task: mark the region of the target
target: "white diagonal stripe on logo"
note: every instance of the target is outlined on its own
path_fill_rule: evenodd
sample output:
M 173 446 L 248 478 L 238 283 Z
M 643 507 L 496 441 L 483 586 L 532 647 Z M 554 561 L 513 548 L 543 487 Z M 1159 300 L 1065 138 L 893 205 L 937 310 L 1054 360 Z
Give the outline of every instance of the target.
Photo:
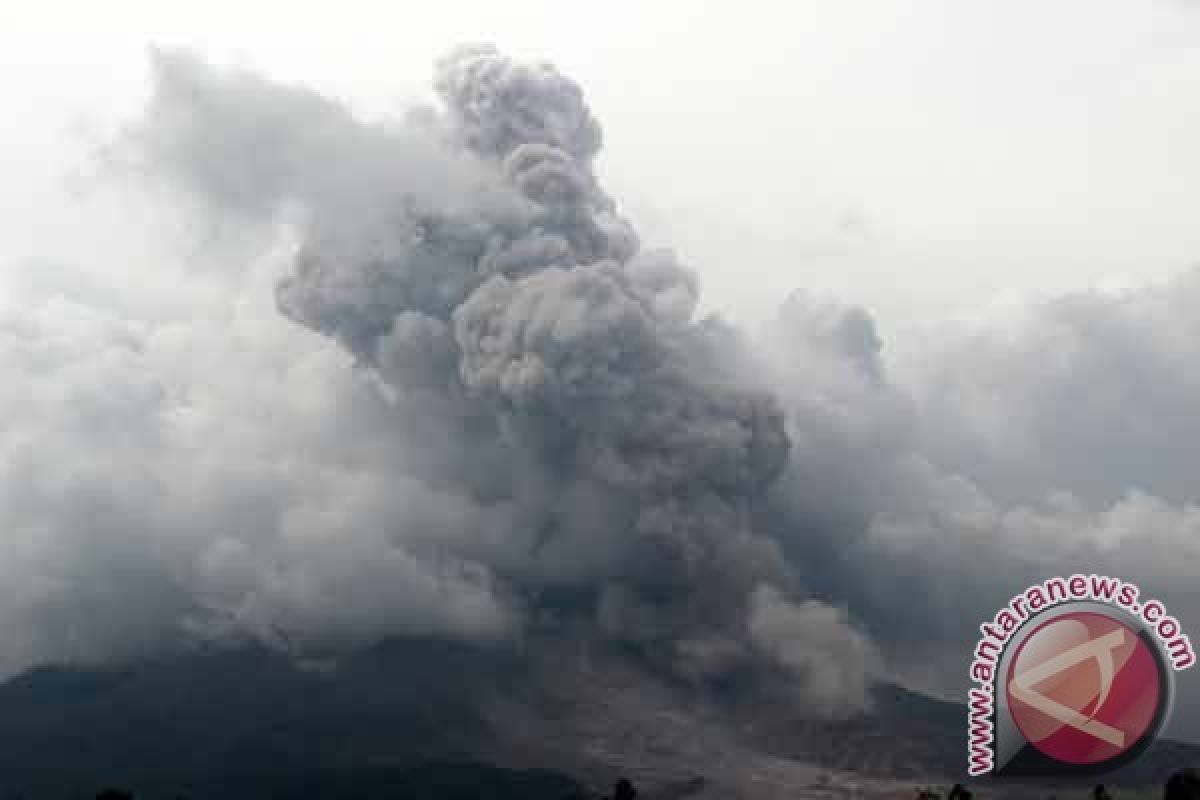
M 1023 702 L 1060 722 L 1118 747 L 1124 747 L 1124 732 L 1081 713 L 1035 691 L 1032 687 L 1044 680 L 1088 659 L 1095 659 L 1100 670 L 1102 681 L 1101 692 L 1092 715 L 1098 713 L 1111 688 L 1114 675 L 1112 651 L 1124 643 L 1125 630 L 1119 628 L 1101 637 L 1082 643 L 1014 676 L 1009 686 L 1010 693 Z

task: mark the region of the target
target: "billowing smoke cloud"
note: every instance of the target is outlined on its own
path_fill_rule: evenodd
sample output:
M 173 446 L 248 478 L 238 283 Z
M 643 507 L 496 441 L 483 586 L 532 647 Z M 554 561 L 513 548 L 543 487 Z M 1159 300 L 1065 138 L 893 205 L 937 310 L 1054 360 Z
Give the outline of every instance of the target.
M 481 565 L 404 546 L 404 538 L 417 525 L 427 537 L 479 524 L 483 510 L 404 476 L 387 449 L 397 444 L 385 425 L 391 411 L 363 381 L 348 380 L 345 365 L 332 353 L 288 336 L 250 306 L 224 319 L 185 319 L 155 326 L 122 320 L 61 296 L 26 309 L 15 303 L 0 310 L 0 364 L 11 377 L 0 396 L 5 422 L 0 435 L 0 508 L 5 534 L 0 551 L 0 626 L 7 639 L 0 668 L 10 672 L 40 661 L 127 657 L 193 637 L 255 636 L 275 646 L 318 653 L 385 636 L 432 633 L 483 639 L 507 638 L 518 624 L 512 607 Z
M 844 602 L 884 648 L 945 685 L 955 685 L 977 626 L 1021 588 L 1047 575 L 1097 571 L 1134 580 L 1171 603 L 1182 617 L 1200 617 L 1192 582 L 1200 557 L 1196 485 L 1195 415 L 1188 410 L 1200 401 L 1200 337 L 1191 309 L 1200 297 L 1200 272 L 1191 271 L 1166 284 L 1135 290 L 1079 293 L 964 322 L 935 323 L 913 332 L 889 369 L 875 327 L 862 310 L 798 293 L 785 304 L 767 342 L 796 455 L 771 492 L 769 525 L 809 589 Z
M 950 648 L 945 674 L 957 675 L 975 625 L 1028 581 L 1081 568 L 1130 576 L 1200 620 L 1190 586 L 1199 563 L 1194 409 L 1200 400 L 1197 273 L 1140 292 L 1083 294 L 1029 307 L 1018 319 L 935 325 L 889 349 L 866 310 L 797 292 L 759 343 L 716 320 L 695 318 L 699 282 L 669 251 L 646 248 L 599 183 L 593 164 L 603 138 L 579 88 L 550 65 L 516 63 L 487 47 L 464 47 L 436 65 L 438 104 L 390 121 L 364 122 L 330 99 L 169 52 L 154 56 L 155 91 L 145 115 L 115 149 L 123 162 L 197 201 L 206 216 L 264 243 L 255 259 L 227 259 L 224 271 L 181 274 L 171 311 L 138 312 L 74 291 L 24 291 L 0 312 L 0 366 L 12 377 L 0 392 L 0 619 L 6 672 L 45 660 L 125 657 L 176 642 L 249 637 L 303 656 L 333 655 L 396 635 L 518 642 L 558 635 L 621 640 L 677 674 L 699 682 L 738 674 L 783 681 L 813 712 L 835 714 L 862 705 L 878 647 L 895 663 Z
M 835 696 L 830 711 L 863 703 L 868 646 L 841 616 L 804 597 L 776 544 L 753 527 L 752 515 L 787 462 L 789 446 L 782 413 L 764 384 L 747 379 L 745 345 L 731 329 L 714 320 L 694 321 L 697 281 L 668 251 L 646 250 L 599 185 L 592 168 L 602 137 L 578 87 L 547 64 L 517 64 L 488 47 L 466 47 L 440 61 L 434 84 L 445 107 L 415 112 L 399 124 L 363 124 L 324 98 L 241 74 L 220 74 L 182 55 L 157 57 L 155 99 L 129 143 L 149 168 L 195 192 L 210 209 L 260 224 L 287 218 L 300 244 L 275 290 L 283 315 L 338 342 L 382 388 L 391 404 L 391 419 L 380 422 L 396 437 L 404 478 L 481 512 L 448 537 L 425 532 L 419 515 L 398 522 L 404 553 L 446 553 L 473 588 L 509 595 L 503 611 L 522 621 L 519 607 L 631 643 L 678 672 L 699 678 L 767 667 L 788 672 L 806 696 Z M 796 655 L 807 646 L 824 650 L 833 638 L 844 643 L 835 669 Z M 310 622 L 343 631 L 355 629 L 333 614 Z M 829 694 L 835 674 L 846 686 Z

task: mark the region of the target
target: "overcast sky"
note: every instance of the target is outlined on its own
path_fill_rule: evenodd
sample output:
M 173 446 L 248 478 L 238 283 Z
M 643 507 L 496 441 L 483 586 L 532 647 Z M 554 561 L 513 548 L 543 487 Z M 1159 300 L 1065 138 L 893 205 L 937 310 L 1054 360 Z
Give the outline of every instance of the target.
M 148 91 L 147 47 L 182 44 L 217 62 L 238 64 L 339 97 L 367 116 L 393 112 L 426 95 L 431 60 L 453 43 L 486 39 L 519 57 L 551 59 L 583 84 L 607 135 L 600 171 L 648 240 L 673 244 L 706 279 L 705 303 L 745 320 L 772 313 L 781 295 L 802 286 L 866 304 L 885 322 L 970 309 L 1007 290 L 1042 293 L 1096 284 L 1141 283 L 1200 261 L 1200 226 L 1194 225 L 1194 188 L 1200 184 L 1200 101 L 1194 100 L 1200 80 L 1200 5 L 1172 0 L 1091 2 L 937 2 L 655 3 L 447 2 L 418 4 L 196 3 L 184 7 L 132 2 L 8 4 L 0 13 L 0 89 L 6 101 L 0 208 L 8 221 L 0 235 L 0 259 L 46 256 L 43 233 L 61 224 L 60 179 L 80 169 L 88 149 L 136 111 Z

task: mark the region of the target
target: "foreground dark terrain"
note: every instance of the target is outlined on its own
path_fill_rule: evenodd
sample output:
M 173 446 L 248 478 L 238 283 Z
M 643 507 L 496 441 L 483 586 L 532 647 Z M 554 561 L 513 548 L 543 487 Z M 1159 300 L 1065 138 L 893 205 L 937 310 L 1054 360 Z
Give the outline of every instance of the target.
M 629 654 L 578 647 L 561 649 L 551 658 L 533 662 L 516 653 L 421 641 L 389 643 L 343 663 L 300 668 L 282 655 L 262 650 L 215 650 L 160 659 L 116 670 L 47 667 L 25 673 L 0 686 L 0 798 L 88 798 L 106 784 L 128 787 L 139 797 L 299 798 L 561 798 L 598 795 L 619 775 L 630 775 L 648 797 L 906 796 L 914 785 L 949 782 L 959 775 L 964 751 L 962 707 L 891 686 L 876 687 L 870 712 L 842 721 L 802 721 L 794 704 L 736 687 L 701 693 L 659 677 Z M 1112 782 L 1157 785 L 1178 766 L 1200 763 L 1200 749 L 1162 743 Z

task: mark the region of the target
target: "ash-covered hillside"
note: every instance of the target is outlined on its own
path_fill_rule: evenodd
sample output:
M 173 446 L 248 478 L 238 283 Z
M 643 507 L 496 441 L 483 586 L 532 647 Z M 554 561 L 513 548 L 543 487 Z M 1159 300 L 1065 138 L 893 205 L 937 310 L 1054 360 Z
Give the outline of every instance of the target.
M 918 785 L 952 781 L 964 765 L 964 709 L 889 685 L 874 689 L 869 710 L 848 719 L 818 722 L 801 717 L 785 704 L 752 686 L 728 686 L 718 692 L 701 692 L 651 668 L 627 651 L 557 645 L 529 653 L 412 640 L 388 642 L 335 667 L 303 666 L 264 649 L 194 653 L 102 671 L 49 667 L 30 671 L 0 686 L 0 796 L 50 799 L 88 796 L 104 785 L 127 786 L 142 798 L 209 797 L 245 798 L 319 796 L 326 797 L 390 796 L 454 798 L 486 786 L 488 796 L 536 798 L 597 797 L 620 776 L 631 777 L 647 797 L 750 798 L 847 796 L 858 793 L 892 796 Z M 1163 743 L 1113 781 L 1140 784 L 1159 782 L 1175 768 L 1200 761 L 1198 748 Z

